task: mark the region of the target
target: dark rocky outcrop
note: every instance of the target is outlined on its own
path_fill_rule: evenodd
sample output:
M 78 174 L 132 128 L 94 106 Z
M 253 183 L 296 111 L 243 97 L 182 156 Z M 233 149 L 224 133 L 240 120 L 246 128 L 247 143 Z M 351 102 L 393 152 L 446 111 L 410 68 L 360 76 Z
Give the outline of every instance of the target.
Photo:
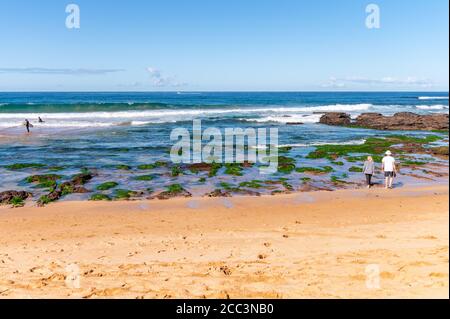
M 15 191 L 11 190 L 9 191 L 1 192 L 0 195 L 0 204 L 10 204 L 11 202 L 14 198 L 18 198 L 22 200 L 26 200 L 28 198 L 32 196 L 32 194 L 28 192 L 22 191 Z
M 210 197 L 215 197 L 213 198 L 220 197 L 232 197 L 231 193 L 228 191 L 223 190 L 219 189 L 217 189 L 213 191 L 205 195 L 205 196 Z
M 320 123 L 328 125 L 356 127 L 361 127 L 380 130 L 442 130 L 444 131 L 449 129 L 449 114 L 437 114 L 423 115 L 407 112 L 403 112 L 397 113 L 392 116 L 387 116 L 377 113 L 364 113 L 360 115 L 353 121 L 351 119 L 349 114 L 332 112 L 330 113 L 326 113 L 320 118 Z
M 347 126 L 351 124 L 351 118 L 349 114 L 337 112 L 328 112 L 330 113 L 326 113 L 321 117 L 320 122 L 322 124 L 337 126 Z
M 446 159 L 448 159 L 449 155 L 449 147 L 447 146 L 442 146 L 438 147 L 434 147 L 429 149 L 429 150 L 432 155 Z
M 446 114 L 439 114 L 423 115 L 407 112 L 400 112 L 402 113 L 397 113 L 392 116 L 384 116 L 380 114 L 372 113 L 365 113 L 357 117 L 354 124 L 358 126 L 373 128 L 383 130 L 449 130 L 449 116 Z
M 94 176 L 93 174 L 89 173 L 82 173 L 74 176 L 70 181 L 62 183 L 47 195 L 45 197 L 45 202 L 41 200 L 38 201 L 38 206 L 42 206 L 46 204 L 46 202 L 51 202 L 55 201 L 59 199 L 63 196 L 68 194 L 77 193 L 88 193 L 89 191 L 83 185 L 90 181 Z
M 187 198 L 192 197 L 192 194 L 185 190 L 178 192 L 176 192 L 164 191 L 153 197 L 151 199 L 156 198 L 160 200 L 166 200 L 177 197 L 183 197 Z

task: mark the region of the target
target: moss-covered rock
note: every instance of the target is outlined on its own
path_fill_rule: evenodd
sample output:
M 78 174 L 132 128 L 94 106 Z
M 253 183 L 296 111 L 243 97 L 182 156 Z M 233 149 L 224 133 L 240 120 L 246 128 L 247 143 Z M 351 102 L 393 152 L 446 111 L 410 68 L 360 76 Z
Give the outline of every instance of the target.
M 334 171 L 334 169 L 333 168 L 329 166 L 324 166 L 326 167 L 304 167 L 296 168 L 296 172 L 301 173 L 305 173 L 317 175 L 324 174 L 326 174 Z
M 155 177 L 154 175 L 143 175 L 139 176 L 136 176 L 134 179 L 138 181 L 151 181 L 156 178 Z
M 342 156 L 347 156 L 350 154 L 368 154 L 372 155 L 383 154 L 386 150 L 394 145 L 404 144 L 408 144 L 409 147 L 414 147 L 421 150 L 423 145 L 440 140 L 441 137 L 433 135 L 429 135 L 424 138 L 419 138 L 403 135 L 391 135 L 384 138 L 379 138 L 371 137 L 366 140 L 364 144 L 358 145 L 344 145 L 340 144 L 336 145 L 321 145 L 316 147 L 316 150 L 307 155 L 308 159 L 326 158 L 334 160 Z
M 161 200 L 166 200 L 175 197 L 192 197 L 192 194 L 190 193 L 186 190 L 179 184 L 173 184 L 168 186 L 166 191 L 160 193 L 155 197 Z
M 103 184 L 98 185 L 96 189 L 100 191 L 104 191 L 117 187 L 119 185 L 118 183 L 113 181 L 108 181 L 110 182 L 101 183 Z
M 108 196 L 104 194 L 94 194 L 90 197 L 90 201 L 111 201 L 111 198 Z
M 44 168 L 46 167 L 46 165 L 37 163 L 18 163 L 14 164 L 5 166 L 6 169 L 13 170 L 19 170 L 31 168 L 35 169 Z

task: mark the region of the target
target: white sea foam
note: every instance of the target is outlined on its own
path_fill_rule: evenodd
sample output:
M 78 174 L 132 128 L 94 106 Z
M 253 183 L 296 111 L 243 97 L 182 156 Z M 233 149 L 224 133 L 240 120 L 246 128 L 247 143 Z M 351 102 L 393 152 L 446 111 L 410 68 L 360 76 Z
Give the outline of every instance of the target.
M 334 105 L 329 105 L 313 107 L 303 107 L 251 108 L 206 109 L 153 110 L 137 111 L 98 112 L 72 113 L 0 113 L 0 119 L 29 118 L 36 118 L 39 116 L 43 118 L 50 119 L 98 119 L 131 118 L 145 118 L 175 116 L 193 116 L 230 114 L 273 113 L 298 113 L 317 112 L 340 111 L 362 111 L 367 110 L 373 105 L 369 104 L 336 104 Z
M 448 100 L 449 98 L 450 97 L 436 96 L 421 96 L 417 98 L 420 100 Z
M 450 108 L 448 107 L 450 106 L 442 105 L 417 105 L 416 107 L 417 109 L 426 110 L 442 110 Z
M 318 123 L 322 115 L 318 114 L 313 114 L 311 115 L 305 115 L 283 116 L 268 116 L 259 118 L 243 119 L 244 120 L 250 122 L 264 123 L 269 122 L 288 124 L 289 123 Z
M 48 128 L 71 128 L 104 127 L 121 125 L 122 126 L 132 125 L 137 126 L 155 123 L 172 123 L 192 120 L 198 118 L 216 117 L 221 118 L 226 117 L 261 123 L 270 122 L 286 124 L 291 123 L 318 123 L 322 112 L 349 112 L 353 118 L 365 111 L 391 112 L 395 110 L 405 109 L 405 106 L 391 105 L 374 105 L 365 103 L 363 104 L 336 104 L 316 106 L 296 107 L 246 107 L 186 109 L 127 110 L 122 111 L 108 112 L 101 111 L 95 112 L 34 113 L 0 113 L 0 127 L 12 127 L 21 125 L 26 118 L 39 127 Z M 448 106 L 443 105 L 435 106 L 416 106 L 419 110 L 437 111 L 448 110 Z M 45 123 L 36 123 L 38 117 L 44 119 Z M 410 110 L 415 106 L 409 106 Z

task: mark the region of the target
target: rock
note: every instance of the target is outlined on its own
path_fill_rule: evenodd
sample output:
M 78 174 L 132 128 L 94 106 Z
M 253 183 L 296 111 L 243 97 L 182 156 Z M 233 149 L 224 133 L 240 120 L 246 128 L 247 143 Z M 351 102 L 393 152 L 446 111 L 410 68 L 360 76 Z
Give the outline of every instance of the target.
M 186 168 L 193 171 L 205 171 L 209 172 L 211 169 L 213 164 L 207 163 L 201 162 L 203 163 L 198 163 L 190 164 L 186 165 Z
M 225 191 L 220 189 L 217 189 L 213 191 L 205 195 L 205 196 L 210 197 L 232 197 L 231 193 L 229 191 Z
M 73 178 L 71 181 L 71 183 L 75 186 L 80 186 L 85 184 L 93 178 L 93 175 L 90 173 L 82 173 L 73 177 Z
M 354 124 L 359 126 L 383 130 L 449 130 L 449 116 L 446 114 L 439 114 L 423 115 L 407 112 L 395 113 L 394 116 L 384 116 L 380 114 L 370 113 L 361 114 L 356 120 Z
M 160 200 L 166 200 L 177 197 L 183 197 L 187 198 L 192 197 L 192 194 L 185 190 L 181 190 L 183 191 L 176 192 L 164 191 L 160 193 L 154 197 L 152 198 L 156 198 Z
M 0 204 L 9 204 L 12 200 L 14 198 L 19 198 L 23 200 L 25 200 L 30 197 L 32 196 L 32 194 L 28 192 L 22 191 L 15 191 L 11 190 L 9 191 L 1 192 L 0 195 Z
M 449 156 L 449 147 L 447 146 L 441 146 L 439 147 L 434 147 L 429 149 L 431 154 L 433 154 L 433 155 L 445 158 L 448 158 Z
M 73 190 L 73 193 L 79 194 L 83 194 L 91 192 L 90 191 L 84 187 L 80 186 L 79 187 L 75 187 Z
M 384 130 L 442 130 L 444 131 L 449 129 L 449 114 L 438 114 L 422 115 L 409 112 L 403 112 L 397 113 L 392 116 L 385 116 L 379 113 L 364 113 L 360 115 L 353 122 L 351 119 L 349 114 L 330 112 L 323 115 L 320 121 L 323 124 L 339 126 L 351 126 L 362 127 L 371 129 Z
M 32 183 L 38 183 L 46 181 L 52 181 L 56 182 L 57 180 L 61 178 L 61 176 L 52 174 L 47 174 L 49 175 L 33 175 L 27 178 L 27 182 Z
M 63 196 L 69 193 L 87 193 L 90 191 L 83 187 L 84 183 L 85 184 L 93 178 L 93 174 L 89 173 L 81 173 L 73 177 L 71 181 L 65 182 L 61 184 L 46 196 L 49 201 L 52 202 L 58 200 Z M 42 206 L 45 204 L 39 201 L 37 206 Z
M 329 112 L 327 113 L 326 113 L 321 117 L 320 122 L 322 124 L 338 126 L 347 126 L 351 124 L 351 118 L 349 114 L 338 112 Z

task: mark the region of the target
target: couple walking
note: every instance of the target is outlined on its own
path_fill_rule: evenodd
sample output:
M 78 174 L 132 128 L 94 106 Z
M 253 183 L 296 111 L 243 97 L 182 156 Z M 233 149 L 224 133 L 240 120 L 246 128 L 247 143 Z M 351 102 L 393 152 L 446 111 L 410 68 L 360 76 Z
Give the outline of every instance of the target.
M 394 157 L 392 157 L 392 153 L 388 150 L 382 160 L 382 171 L 384 172 L 385 180 L 385 189 L 392 189 L 394 177 L 396 177 L 397 171 L 396 165 Z M 366 175 L 366 184 L 369 189 L 372 185 L 372 177 L 375 171 L 375 164 L 372 157 L 370 155 L 364 163 L 363 173 Z

